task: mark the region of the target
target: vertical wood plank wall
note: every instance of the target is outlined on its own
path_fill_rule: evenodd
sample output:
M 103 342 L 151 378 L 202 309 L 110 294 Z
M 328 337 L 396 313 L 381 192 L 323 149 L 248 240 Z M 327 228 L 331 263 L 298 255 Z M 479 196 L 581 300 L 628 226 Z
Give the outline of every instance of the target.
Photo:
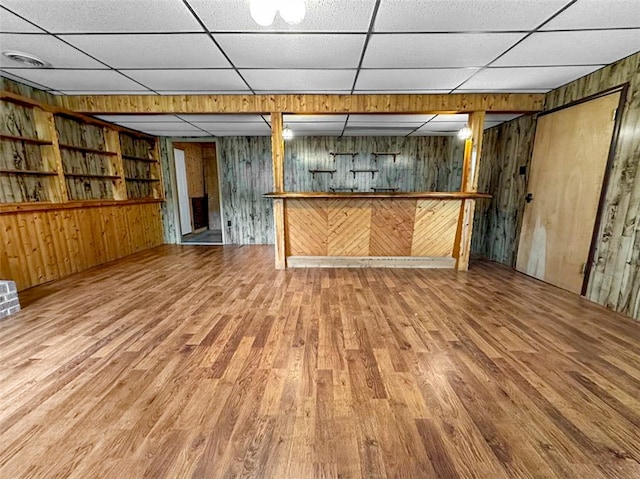
M 285 168 L 285 191 L 329 191 L 329 186 L 340 186 L 355 187 L 359 192 L 370 191 L 372 187 L 384 188 L 389 187 L 397 187 L 399 191 L 460 191 L 464 143 L 456 137 L 427 137 L 302 137 L 286 143 Z M 391 156 L 380 157 L 375 163 L 371 153 L 400 151 L 395 164 Z M 332 152 L 358 152 L 354 163 L 349 156 L 338 156 L 335 161 L 328 153 Z M 373 177 L 368 173 L 357 173 L 354 179 L 351 169 L 379 169 Z M 328 174 L 316 174 L 314 178 L 309 169 L 337 170 L 332 177 Z
M 628 82 L 629 88 L 611 175 L 608 182 L 604 214 L 596 245 L 595 261 L 588 284 L 587 298 L 640 320 L 640 236 L 636 232 L 640 219 L 640 176 L 638 172 L 640 153 L 640 52 L 548 93 L 544 109 L 549 110 Z M 524 182 L 518 175 L 518 166 L 529 163 L 535 122 L 525 119 L 518 119 L 486 131 L 480 189 L 495 196 L 489 203 L 481 206 L 488 215 L 479 214 L 473 252 L 512 266 L 515 258 L 521 219 L 524 208 Z
M 147 203 L 112 206 L 62 209 L 5 214 L 0 214 L 0 265 L 0 278 L 15 280 L 19 290 L 54 280 L 127 255 L 162 244 L 162 228 L 160 218 L 160 207 L 158 203 Z
M 158 138 L 160 155 L 160 165 L 162 170 L 162 174 L 165 200 L 161 206 L 161 216 L 162 222 L 164 243 L 171 244 L 176 244 L 180 242 L 179 217 L 177 207 L 177 192 L 175 182 L 175 162 L 173 152 L 173 143 L 171 139 L 164 137 Z

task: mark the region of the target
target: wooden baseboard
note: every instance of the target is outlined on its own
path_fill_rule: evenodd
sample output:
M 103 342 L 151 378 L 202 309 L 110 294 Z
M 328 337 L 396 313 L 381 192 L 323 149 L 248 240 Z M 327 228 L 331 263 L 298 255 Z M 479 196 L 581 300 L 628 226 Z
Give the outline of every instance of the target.
M 387 268 L 434 268 L 451 269 L 455 268 L 455 259 L 451 257 L 346 257 L 324 256 L 289 256 L 287 259 L 287 266 L 292 268 L 313 267 L 352 268 L 372 267 Z

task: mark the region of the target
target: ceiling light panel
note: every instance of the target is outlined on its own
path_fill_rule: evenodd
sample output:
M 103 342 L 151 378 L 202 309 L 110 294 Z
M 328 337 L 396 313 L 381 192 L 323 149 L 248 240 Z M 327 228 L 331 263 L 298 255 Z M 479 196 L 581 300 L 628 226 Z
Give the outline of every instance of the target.
M 549 22 L 543 26 L 541 30 L 553 30 L 601 28 L 615 28 L 636 27 L 640 27 L 640 6 L 637 0 L 580 0 L 572 5 Z
M 516 7 L 513 0 L 467 0 L 463 1 L 423 0 L 403 0 L 401 1 L 382 1 L 376 17 L 375 31 L 393 32 L 398 31 L 426 32 L 481 31 L 531 30 L 569 2 L 569 0 L 518 0 Z
M 60 36 L 65 40 L 89 54 L 115 68 L 214 68 L 218 67 L 231 68 L 231 66 L 217 46 L 213 43 L 207 34 L 184 34 L 162 35 L 151 34 L 131 35 L 74 35 Z
M 597 70 L 601 66 L 559 66 L 557 67 L 533 67 L 511 68 L 489 68 L 479 72 L 462 86 L 465 90 L 473 90 L 532 91 L 549 90 L 560 86 Z
M 356 91 L 404 91 L 421 92 L 434 90 L 451 90 L 468 78 L 478 70 L 477 68 L 462 68 L 458 69 L 387 69 L 361 70 L 356 85 Z
M 248 91 L 246 85 L 234 70 L 229 69 L 223 70 L 127 70 L 126 74 L 138 81 L 155 90 L 193 90 L 215 92 L 236 91 Z
M 186 114 L 180 114 L 179 117 L 186 121 L 194 123 L 265 123 L 261 115 L 243 114 L 201 114 L 203 115 L 196 114 L 192 115 Z
M 291 92 L 298 92 L 349 91 L 352 85 L 355 77 L 355 70 L 241 70 L 240 72 L 255 91 L 269 92 L 282 91 Z
M 364 68 L 436 68 L 459 67 L 477 67 L 484 66 L 513 45 L 523 37 L 525 33 L 477 33 L 475 34 L 398 34 L 394 35 L 378 34 L 372 36 L 368 45 L 363 64 Z
M 640 28 L 631 30 L 611 30 L 552 32 L 534 33 L 492 64 L 492 66 L 529 66 L 562 65 L 607 64 L 625 57 L 640 50 Z M 637 7 L 640 11 L 640 1 Z
M 181 0 L 87 0 L 83 1 L 73 0 L 0 0 L 2 5 L 52 33 L 105 32 L 163 32 L 202 31 L 201 27 Z
M 71 91 L 94 92 L 94 94 L 100 94 L 108 91 L 129 92 L 133 94 L 146 90 L 141 86 L 115 71 L 109 70 L 67 70 L 45 69 L 22 69 L 18 70 L 6 69 L 10 73 L 14 73 L 29 80 L 59 91 Z
M 298 31 L 349 32 L 367 32 L 376 0 L 359 0 L 355 1 L 335 0 L 306 0 L 306 16 L 300 24 L 290 25 L 284 22 L 278 14 L 273 24 L 268 27 L 261 27 L 250 17 L 248 1 L 244 0 L 217 0 L 213 2 L 209 0 L 188 0 L 188 2 L 209 29 L 214 32 L 237 31 L 270 31 L 287 32 Z
M 247 34 L 216 35 L 216 39 L 235 66 L 241 68 L 356 68 L 358 64 L 366 36 L 362 35 L 340 35 L 336 34 L 320 35 L 313 35 L 295 34 L 289 35 L 267 34 L 263 35 Z
M 0 32 L 23 33 L 44 33 L 44 31 L 10 12 L 5 10 L 0 10 L 1 15 L 0 28 Z
M 50 35 L 18 34 L 0 34 L 0 47 L 2 51 L 17 51 L 32 54 L 45 61 L 50 63 L 54 68 L 108 68 L 90 57 Z M 0 66 L 17 68 L 23 66 L 18 62 L 13 61 L 3 56 L 0 56 Z

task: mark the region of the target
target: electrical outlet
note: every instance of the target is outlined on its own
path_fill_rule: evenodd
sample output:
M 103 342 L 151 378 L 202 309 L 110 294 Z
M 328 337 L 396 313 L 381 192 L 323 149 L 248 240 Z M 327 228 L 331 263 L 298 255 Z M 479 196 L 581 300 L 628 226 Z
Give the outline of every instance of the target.
M 522 175 L 526 175 L 527 171 L 527 167 L 525 166 L 520 166 L 519 169 L 519 174 Z
M 227 222 L 227 226 L 230 227 L 231 227 L 232 223 L 231 220 L 228 220 Z

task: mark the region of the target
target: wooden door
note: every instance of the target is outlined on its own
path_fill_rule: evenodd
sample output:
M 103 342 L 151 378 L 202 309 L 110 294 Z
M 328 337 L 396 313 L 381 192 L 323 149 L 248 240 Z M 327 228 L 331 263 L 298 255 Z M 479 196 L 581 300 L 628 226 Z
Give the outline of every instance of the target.
M 572 292 L 581 293 L 585 269 L 590 250 L 615 122 L 615 112 L 619 102 L 620 92 L 616 92 L 542 116 L 538 119 L 528 185 L 528 191 L 531 201 L 526 204 L 517 258 L 516 269 L 524 273 Z

